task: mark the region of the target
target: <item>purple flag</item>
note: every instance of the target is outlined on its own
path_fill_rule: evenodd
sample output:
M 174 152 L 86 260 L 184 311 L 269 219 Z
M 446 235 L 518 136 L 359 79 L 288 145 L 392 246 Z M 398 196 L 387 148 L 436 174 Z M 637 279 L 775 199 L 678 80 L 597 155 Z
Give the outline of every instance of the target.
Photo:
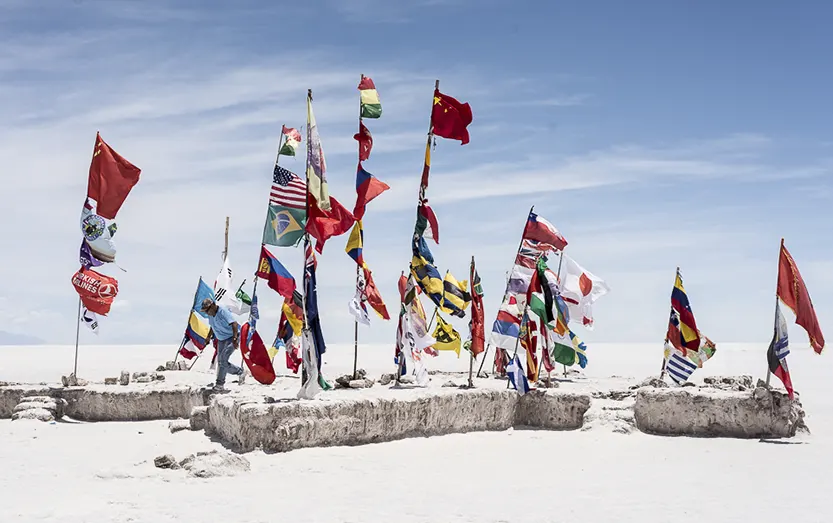
M 93 267 L 97 267 L 103 265 L 104 263 L 96 258 L 92 253 L 86 239 L 82 239 L 82 243 L 79 254 L 79 260 L 81 265 L 86 269 Z

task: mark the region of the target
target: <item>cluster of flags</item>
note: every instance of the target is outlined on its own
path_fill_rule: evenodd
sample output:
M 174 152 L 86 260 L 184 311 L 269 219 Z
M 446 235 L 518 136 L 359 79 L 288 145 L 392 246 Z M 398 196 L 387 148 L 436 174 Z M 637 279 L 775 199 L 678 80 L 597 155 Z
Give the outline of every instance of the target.
M 97 132 L 88 178 L 87 193 L 81 215 L 80 225 L 83 236 L 79 254 L 80 269 L 73 275 L 71 281 L 80 299 L 80 320 L 97 335 L 99 328 L 98 316 L 107 316 L 118 291 L 118 280 L 93 269 L 109 263 L 115 264 L 116 248 L 113 239 L 117 231 L 116 215 L 133 187 L 138 183 L 141 170 L 114 151 Z
M 684 287 L 680 270 L 678 267 L 671 296 L 671 309 L 665 343 L 663 370 L 675 384 L 680 385 L 686 382 L 695 370 L 702 367 L 705 362 L 713 356 L 716 351 L 716 345 L 699 331 L 688 297 Z
M 412 238 L 412 255 L 409 278 L 402 276 L 400 284 L 401 303 L 395 357 L 401 373 L 406 372 L 406 359 L 413 361 L 417 382 L 427 381 L 427 373 L 424 369 L 424 355 L 436 355 L 439 350 L 454 351 L 459 357 L 462 341 L 460 334 L 441 316 L 440 311 L 460 318 L 465 318 L 465 311 L 472 302 L 472 293 L 468 288 L 468 280 L 458 281 L 448 270 L 443 278 L 436 266 L 427 239 L 439 245 L 439 227 L 437 218 L 426 197 L 430 171 L 432 142 L 435 136 L 460 141 L 462 145 L 469 142 L 468 126 L 473 120 L 471 109 L 468 103 L 462 103 L 435 88 L 432 106 L 431 123 L 426 144 L 423 170 L 420 185 L 416 221 Z M 434 305 L 437 323 L 433 333 L 429 334 L 430 321 L 426 326 L 424 310 L 419 299 L 419 294 L 425 294 Z M 473 314 L 471 328 L 482 330 L 482 293 L 478 279 L 478 321 Z M 475 350 L 482 351 L 483 335 L 468 344 L 469 348 L 475 346 Z M 472 263 L 472 278 L 477 274 Z
M 606 283 L 582 267 L 564 252 L 568 242 L 552 223 L 530 210 L 524 228 L 520 245 L 507 282 L 505 294 L 492 327 L 490 342 L 496 349 L 494 363 L 497 373 L 521 372 L 529 380 L 536 380 L 539 373 L 539 362 L 550 373 L 558 362 L 565 366 L 578 365 L 583 368 L 587 365 L 586 346 L 570 328 L 569 323 L 578 323 L 589 329 L 593 326 L 592 306 L 595 301 L 610 290 Z M 547 262 L 550 252 L 558 255 L 558 267 L 554 272 Z M 516 389 L 522 393 L 524 389 L 516 379 Z M 541 348 L 541 362 L 536 356 Z
M 808 335 L 811 346 L 816 353 L 820 354 L 825 342 L 806 286 L 794 260 L 786 248 L 782 239 L 779 257 L 774 328 L 773 336 L 767 351 L 768 371 L 776 376 L 783 384 L 790 399 L 794 399 L 794 390 L 787 360 L 790 350 L 787 323 L 780 307 L 781 302 L 796 314 L 796 323 L 804 328 Z M 696 370 L 716 353 L 716 345 L 699 330 L 678 268 L 671 298 L 671 313 L 666 338 L 663 365 L 663 375 L 667 373 L 670 379 L 678 385 L 684 384 Z
M 357 89 L 360 91 L 360 105 L 359 132 L 353 136 L 358 143 L 358 162 L 355 186 L 357 195 L 353 213 L 355 221 L 345 249 L 348 256 L 357 263 L 356 291 L 349 303 L 349 310 L 359 324 L 370 325 L 370 318 L 367 308 L 367 303 L 383 320 L 389 320 L 390 316 L 373 279 L 372 273 L 364 258 L 364 234 L 362 221 L 368 203 L 390 188 L 390 187 L 363 168 L 363 162 L 369 159 L 372 151 L 373 141 L 371 131 L 364 125 L 363 118 L 377 119 L 381 117 L 382 109 L 378 93 L 372 79 L 363 75 Z

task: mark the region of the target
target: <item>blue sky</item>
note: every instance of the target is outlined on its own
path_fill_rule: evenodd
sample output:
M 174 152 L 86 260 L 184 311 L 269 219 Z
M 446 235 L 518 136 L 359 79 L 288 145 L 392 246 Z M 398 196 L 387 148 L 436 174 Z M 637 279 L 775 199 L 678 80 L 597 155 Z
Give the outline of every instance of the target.
M 306 89 L 311 87 L 333 195 L 349 207 L 355 199 L 357 84 L 361 73 L 374 78 L 385 110 L 382 119 L 368 122 L 376 143 L 366 168 L 393 187 L 370 205 L 365 221 L 365 256 L 391 312 L 397 311 L 396 278 L 407 265 L 434 78 L 441 80 L 441 90 L 473 106 L 470 145 L 438 140 L 428 197 L 440 219 L 441 245 L 432 247 L 439 268 L 466 279 L 470 256 L 476 256 L 486 292 L 487 324 L 493 320 L 529 206 L 559 226 L 570 243 L 568 252 L 613 289 L 595 305 L 596 330 L 581 333 L 587 341 L 658 341 L 664 337 L 675 267 L 680 265 L 699 327 L 716 342 L 768 342 L 771 336 L 778 243 L 782 236 L 799 264 L 828 337 L 833 336 L 833 145 L 829 21 L 833 8 L 820 2 L 793 6 L 780 2 L 513 2 L 485 0 L 334 0 L 294 3 L 255 1 L 53 1 L 0 0 L 0 171 L 4 187 L 5 251 L 0 267 L 7 276 L 0 291 L 0 331 L 37 336 L 51 343 L 73 343 L 77 300 L 69 280 L 77 267 L 78 221 L 96 129 L 119 152 L 143 169 L 142 178 L 119 213 L 118 247 L 120 294 L 99 338 L 82 331 L 82 343 L 178 343 L 198 276 L 212 282 L 220 267 L 224 216 L 231 216 L 230 258 L 239 282 L 254 271 L 280 125 L 303 126 Z M 327 341 L 340 344 L 352 340 L 352 320 L 345 305 L 353 293 L 354 264 L 343 252 L 346 236 L 329 241 L 319 264 L 319 294 Z M 273 338 L 280 300 L 263 286 L 262 337 Z M 395 324 L 378 321 L 360 332 L 362 341 L 393 344 Z M 274 249 L 300 281 L 302 261 L 299 250 Z M 807 337 L 795 326 L 790 332 L 801 346 Z M 300 159 L 281 163 L 301 173 Z

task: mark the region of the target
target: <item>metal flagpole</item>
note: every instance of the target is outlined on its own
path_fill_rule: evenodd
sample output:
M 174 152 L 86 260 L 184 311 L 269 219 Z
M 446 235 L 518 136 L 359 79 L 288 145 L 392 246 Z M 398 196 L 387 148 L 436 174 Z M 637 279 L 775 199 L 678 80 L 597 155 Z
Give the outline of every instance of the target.
M 483 353 L 483 357 L 481 361 L 480 366 L 477 373 L 478 378 L 480 375 L 491 345 L 488 343 L 486 349 Z M 524 237 L 522 232 L 521 239 L 512 265 L 513 269 L 517 259 L 517 257 L 521 251 L 523 244 Z M 503 299 L 505 299 L 506 294 L 508 291 L 510 278 L 507 278 Z M 534 204 L 530 209 L 528 215 L 532 213 L 534 209 Z M 526 221 L 524 224 L 524 230 L 526 227 Z M 496 348 L 496 350 L 500 350 L 500 348 Z
M 778 314 L 778 302 L 779 298 L 778 293 L 778 277 L 776 272 L 776 287 L 775 300 L 776 306 L 775 315 L 774 332 L 777 331 Z M 767 388 L 771 387 L 770 386 L 771 369 L 769 368 L 769 364 L 767 364 L 767 371 L 765 383 Z M 779 249 L 779 270 L 780 268 L 780 254 L 783 250 L 784 246 L 784 239 L 782 236 Z
M 304 320 L 304 328 L 302 329 L 302 350 L 301 373 L 301 387 L 303 388 L 306 381 L 307 371 L 303 356 L 303 350 L 312 350 L 308 345 L 306 336 L 303 331 L 309 329 L 307 314 L 306 263 L 306 249 L 311 248 L 309 234 L 305 227 L 304 238 L 303 274 L 304 290 L 302 296 L 302 300 Z M 310 198 L 309 185 L 309 178 L 310 156 L 311 146 L 310 142 L 311 132 L 311 112 L 312 90 L 308 88 L 307 99 L 307 127 L 306 131 L 307 137 L 307 149 L 305 175 L 306 183 L 306 193 L 305 197 L 306 201 L 305 209 L 307 217 L 307 226 L 309 223 Z
M 669 341 L 667 334 L 666 335 L 663 347 L 663 359 L 661 369 L 661 373 L 659 379 L 663 380 L 666 373 L 666 369 L 667 361 L 664 355 L 664 351 L 666 346 Z M 675 286 L 676 284 L 676 275 L 679 274 L 680 268 L 677 266 L 675 276 Z M 674 311 L 673 306 L 673 301 L 670 308 L 670 313 L 672 316 Z M 673 295 L 673 289 L 672 292 Z
M 354 318 L 354 356 L 353 375 L 353 379 L 358 379 L 357 370 L 358 348 L 358 318 Z M 360 100 L 359 106 L 358 129 L 359 135 L 361 138 L 362 116 L 361 94 L 360 92 L 359 102 Z M 356 274 L 356 285 L 358 289 L 361 268 L 357 261 Z M 359 139 L 358 143 L 359 151 L 359 163 L 361 163 L 361 151 L 362 143 Z M 360 84 L 364 80 L 365 75 L 361 73 Z M 363 236 L 361 239 L 363 245 Z M 361 302 L 359 304 L 361 307 Z
M 82 301 L 79 295 L 78 304 L 76 334 L 75 346 L 74 367 L 73 374 L 77 378 L 77 374 L 78 352 L 79 348 L 80 328 L 81 315 Z

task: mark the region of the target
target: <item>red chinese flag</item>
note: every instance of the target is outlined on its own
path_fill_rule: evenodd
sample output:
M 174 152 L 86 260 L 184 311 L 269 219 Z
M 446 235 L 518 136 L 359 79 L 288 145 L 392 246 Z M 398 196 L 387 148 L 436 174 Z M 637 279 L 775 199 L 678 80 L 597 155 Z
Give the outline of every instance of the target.
M 253 378 L 262 384 L 269 385 L 273 383 L 276 376 L 271 359 L 263 342 L 256 330 L 251 329 L 251 325 L 247 321 L 241 328 L 240 337 L 242 358 L 251 372 Z M 248 342 L 250 331 L 252 336 L 251 342 Z
M 433 133 L 437 136 L 450 139 L 460 140 L 462 146 L 470 142 L 467 127 L 473 120 L 472 112 L 468 103 L 461 103 L 454 98 L 439 92 L 439 90 L 435 90 L 431 121 L 433 128 Z
M 105 316 L 109 313 L 110 308 L 118 292 L 118 283 L 116 279 L 101 274 L 93 270 L 81 268 L 78 272 L 73 275 L 72 282 L 84 306 L 91 312 Z
M 117 213 L 133 186 L 138 182 L 141 170 L 125 159 L 109 147 L 97 133 L 93 156 L 89 172 L 87 196 L 95 200 L 97 204 L 96 209 L 97 214 L 107 219 L 115 219 Z
M 796 316 L 796 323 L 804 328 L 807 333 L 814 351 L 819 354 L 822 352 L 825 342 L 807 289 L 794 260 L 784 245 L 782 239 L 779 262 L 777 294 L 784 304 L 790 308 Z
M 315 249 L 319 254 L 323 252 L 323 247 L 326 240 L 334 236 L 338 236 L 350 231 L 356 220 L 354 216 L 333 197 L 330 197 L 331 210 L 327 211 L 321 210 L 315 203 L 313 198 L 309 198 L 310 204 L 308 207 L 308 218 L 306 230 L 316 241 Z
M 365 285 L 365 293 L 368 302 L 381 318 L 387 320 L 391 319 L 382 298 L 373 280 L 371 271 L 365 267 L 364 269 Z
M 360 122 L 358 133 L 354 135 L 354 139 L 358 141 L 359 145 L 359 161 L 363 161 L 369 159 L 373 144 L 373 138 L 368 128 L 364 124 Z

